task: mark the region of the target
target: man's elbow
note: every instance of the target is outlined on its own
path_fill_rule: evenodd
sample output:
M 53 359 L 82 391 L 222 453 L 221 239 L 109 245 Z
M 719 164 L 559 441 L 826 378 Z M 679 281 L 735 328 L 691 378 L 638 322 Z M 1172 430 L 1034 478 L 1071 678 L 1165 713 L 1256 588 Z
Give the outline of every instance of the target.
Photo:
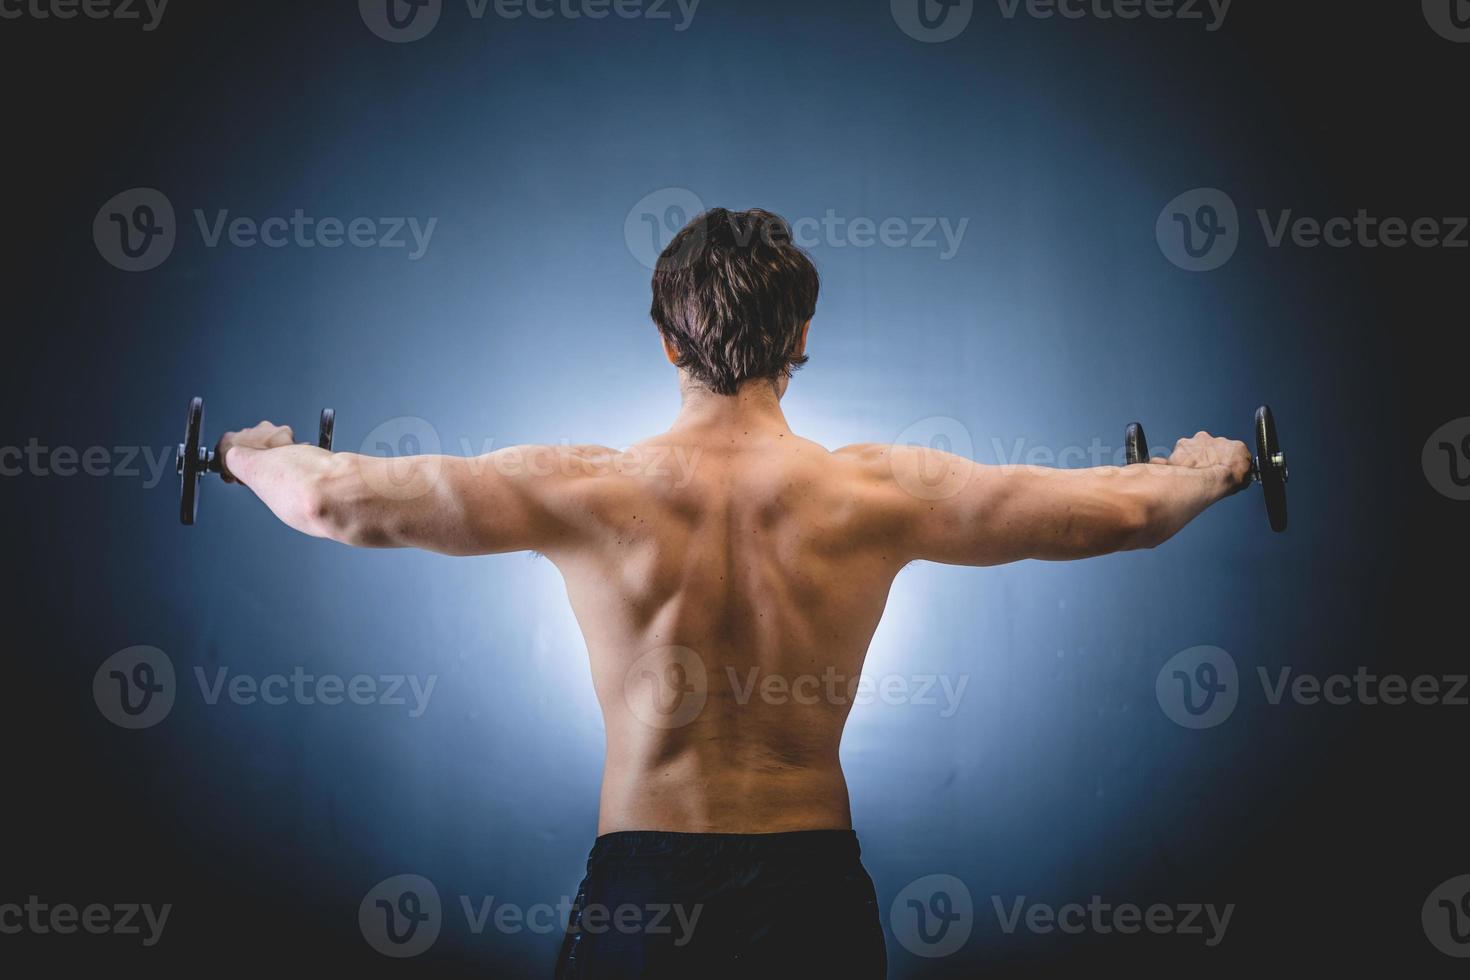
M 1162 543 L 1157 510 L 1147 498 L 1133 493 L 1103 493 L 1095 497 L 1086 511 L 1086 520 L 1074 515 L 1064 536 L 1069 538 L 1068 557 L 1093 557 L 1122 552 L 1149 549 Z
M 371 515 L 369 495 L 365 494 L 356 475 L 335 467 L 314 476 L 303 489 L 301 507 L 305 528 L 309 534 L 355 547 L 381 546 Z
M 1166 525 L 1164 510 L 1156 501 L 1142 495 L 1131 495 L 1120 502 L 1118 522 L 1121 546 L 1116 550 L 1123 551 L 1147 550 L 1159 547 L 1173 534 Z

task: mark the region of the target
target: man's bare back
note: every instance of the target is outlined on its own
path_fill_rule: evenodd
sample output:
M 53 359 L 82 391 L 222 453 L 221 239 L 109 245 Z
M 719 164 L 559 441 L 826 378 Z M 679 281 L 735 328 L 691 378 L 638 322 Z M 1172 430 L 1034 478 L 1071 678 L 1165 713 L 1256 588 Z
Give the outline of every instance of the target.
M 847 794 L 837 751 L 850 706 L 845 682 L 856 679 L 900 562 L 872 531 L 880 516 L 863 494 L 861 459 L 852 452 L 833 453 L 790 432 L 772 400 L 748 399 L 728 412 L 710 411 L 630 450 L 632 476 L 597 480 L 573 490 L 595 514 L 604 539 L 593 546 L 548 552 L 566 577 L 568 593 L 588 643 L 594 682 L 607 727 L 607 754 L 598 831 L 657 828 L 707 832 L 749 833 L 851 826 Z M 678 448 L 693 465 L 682 481 L 638 465 Z
M 668 432 L 619 452 L 601 447 L 519 447 L 476 459 L 437 457 L 385 460 L 291 445 L 291 431 L 264 424 L 221 440 L 230 473 L 250 484 L 284 521 L 307 533 L 366 547 L 411 546 L 460 555 L 539 550 L 559 567 L 586 643 L 608 737 L 598 832 L 641 829 L 734 834 L 850 827 L 850 811 L 837 750 L 865 655 L 896 574 L 914 559 L 985 566 L 1024 558 L 1071 559 L 1157 544 L 1214 501 L 1249 482 L 1249 452 L 1243 445 L 1204 435 L 1181 441 L 1167 465 L 1079 470 L 983 466 L 941 451 L 909 446 L 859 445 L 831 452 L 792 433 L 780 409 L 781 386 L 757 385 L 729 397 L 687 392 L 684 410 Z

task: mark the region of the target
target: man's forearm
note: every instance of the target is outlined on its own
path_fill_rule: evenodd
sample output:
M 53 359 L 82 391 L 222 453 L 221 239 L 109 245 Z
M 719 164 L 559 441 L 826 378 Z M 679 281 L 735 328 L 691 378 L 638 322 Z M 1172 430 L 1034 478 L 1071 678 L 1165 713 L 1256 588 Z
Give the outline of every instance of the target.
M 315 537 L 336 538 L 327 484 L 334 467 L 334 455 L 329 451 L 306 445 L 291 445 L 268 449 L 232 446 L 227 449 L 224 467 L 230 475 L 253 491 L 281 521 L 296 530 Z
M 1225 465 L 1197 468 L 1154 464 L 1127 467 L 1117 472 L 1119 480 L 1134 484 L 1128 489 L 1144 502 L 1145 519 L 1126 550 L 1156 547 L 1171 538 L 1209 507 L 1233 492 L 1232 476 Z

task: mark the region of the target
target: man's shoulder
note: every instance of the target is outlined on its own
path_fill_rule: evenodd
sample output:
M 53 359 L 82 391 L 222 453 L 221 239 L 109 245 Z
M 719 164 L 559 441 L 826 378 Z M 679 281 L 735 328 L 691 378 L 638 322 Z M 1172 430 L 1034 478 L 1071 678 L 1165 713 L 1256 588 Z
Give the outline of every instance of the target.
M 867 483 L 892 481 L 896 466 L 902 465 L 907 447 L 887 443 L 869 442 L 850 444 L 833 450 L 830 455 L 840 468 L 853 477 Z
M 894 448 L 892 444 L 872 442 L 852 444 L 840 447 L 831 451 L 832 456 L 840 459 L 862 464 L 881 463 L 890 458 Z

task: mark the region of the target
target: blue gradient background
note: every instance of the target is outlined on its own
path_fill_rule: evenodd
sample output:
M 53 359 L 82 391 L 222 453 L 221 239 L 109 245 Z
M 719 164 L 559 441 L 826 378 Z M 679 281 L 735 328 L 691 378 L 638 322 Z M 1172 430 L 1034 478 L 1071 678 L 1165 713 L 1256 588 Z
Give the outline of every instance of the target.
M 1380 643 L 1405 623 L 1385 598 L 1405 573 L 1401 500 L 1423 500 L 1418 428 L 1403 436 L 1391 399 L 1364 396 L 1399 362 L 1364 255 L 1267 249 L 1253 209 L 1350 214 L 1374 195 L 1330 172 L 1336 144 L 1314 144 L 1299 115 L 1322 83 L 1286 105 L 1261 52 L 1282 29 L 1308 48 L 1310 22 L 1242 4 L 1220 34 L 1179 22 L 1007 21 L 983 3 L 967 33 L 945 45 L 916 44 L 897 29 L 885 3 L 705 1 L 685 33 L 665 21 L 474 21 L 454 2 L 425 41 L 390 46 L 367 31 L 352 4 L 172 10 L 158 34 L 117 40 L 85 24 L 89 67 L 128 78 L 126 107 L 115 112 L 104 89 L 74 100 L 94 152 L 58 159 L 53 238 L 34 254 L 38 330 L 22 341 L 23 361 L 55 368 L 14 374 L 16 442 L 172 448 L 189 395 L 205 395 L 209 436 L 266 417 L 309 433 L 323 404 L 338 409 L 337 448 L 356 449 L 376 426 L 403 415 L 427 419 L 450 452 L 528 442 L 629 443 L 668 424 L 678 396 L 647 315 L 649 273 L 623 241 L 628 212 L 651 191 L 687 187 L 709 206 L 765 207 L 790 217 L 970 219 L 958 256 L 914 248 L 812 248 L 825 284 L 805 368 L 786 399 L 793 428 L 828 446 L 893 439 L 919 419 L 948 416 L 970 433 L 978 459 L 999 463 L 995 446 L 1119 446 L 1124 423 L 1139 418 L 1159 446 L 1201 428 L 1245 439 L 1257 403 L 1274 405 L 1293 464 L 1291 533 L 1270 535 L 1256 490 L 1221 504 L 1163 550 L 1088 562 L 978 570 L 916 565 L 901 574 L 869 657 L 869 674 L 969 676 L 960 710 L 873 704 L 855 710 L 842 746 L 856 824 L 883 909 L 910 880 L 938 872 L 964 878 L 976 900 L 978 926 L 960 955 L 926 963 L 889 940 L 892 977 L 1077 970 L 1089 964 L 1167 963 L 1202 973 L 1284 946 L 1346 956 L 1342 935 L 1374 928 L 1387 963 L 1421 954 L 1417 903 L 1458 865 L 1422 842 L 1363 868 L 1340 859 L 1378 818 L 1356 808 L 1409 789 L 1424 797 L 1424 837 L 1448 837 L 1436 786 L 1365 731 L 1366 713 L 1265 707 L 1255 667 L 1331 672 L 1401 656 Z M 443 936 L 412 968 L 427 975 L 543 975 L 560 937 L 467 932 L 455 895 L 531 904 L 572 895 L 594 833 L 603 737 L 581 640 L 554 567 L 524 555 L 459 561 L 413 553 L 361 553 L 290 535 L 247 493 L 206 484 L 198 528 L 179 528 L 173 474 L 150 490 L 137 478 L 76 479 L 7 487 L 31 516 L 14 528 L 32 564 L 9 598 L 53 659 L 38 665 L 30 736 L 49 748 L 17 763 L 27 789 L 16 875 L 21 889 L 176 903 L 161 963 L 209 948 L 237 963 L 362 970 L 386 966 L 355 934 L 356 903 L 381 878 L 410 871 L 434 880 L 449 912 Z M 1226 950 L 1184 940 L 1002 935 L 989 898 L 1062 902 L 1238 902 Z M 437 217 L 429 254 L 412 263 L 401 250 L 205 249 L 193 225 L 193 208 L 263 219 L 272 215 Z M 192 669 L 263 675 L 300 666 L 312 673 L 438 675 L 430 709 L 204 705 Z M 182 677 L 180 699 L 166 723 L 140 734 L 114 730 L 89 703 L 90 675 L 109 653 L 137 643 L 165 649 Z M 1199 185 L 1226 188 L 1251 226 L 1235 259 L 1211 274 L 1185 274 L 1159 253 L 1153 225 L 1166 201 Z M 131 276 L 104 266 L 89 239 L 92 214 L 115 192 L 156 186 L 179 210 L 180 244 L 160 270 Z M 1199 733 L 1174 726 L 1154 702 L 1155 674 L 1178 650 L 1221 645 L 1238 661 L 1247 691 L 1227 725 Z M 1427 59 L 1453 54 L 1408 11 L 1391 27 Z M 21 25 L 64 51 L 59 25 Z M 1363 450 L 1380 443 L 1396 465 L 1372 469 Z

